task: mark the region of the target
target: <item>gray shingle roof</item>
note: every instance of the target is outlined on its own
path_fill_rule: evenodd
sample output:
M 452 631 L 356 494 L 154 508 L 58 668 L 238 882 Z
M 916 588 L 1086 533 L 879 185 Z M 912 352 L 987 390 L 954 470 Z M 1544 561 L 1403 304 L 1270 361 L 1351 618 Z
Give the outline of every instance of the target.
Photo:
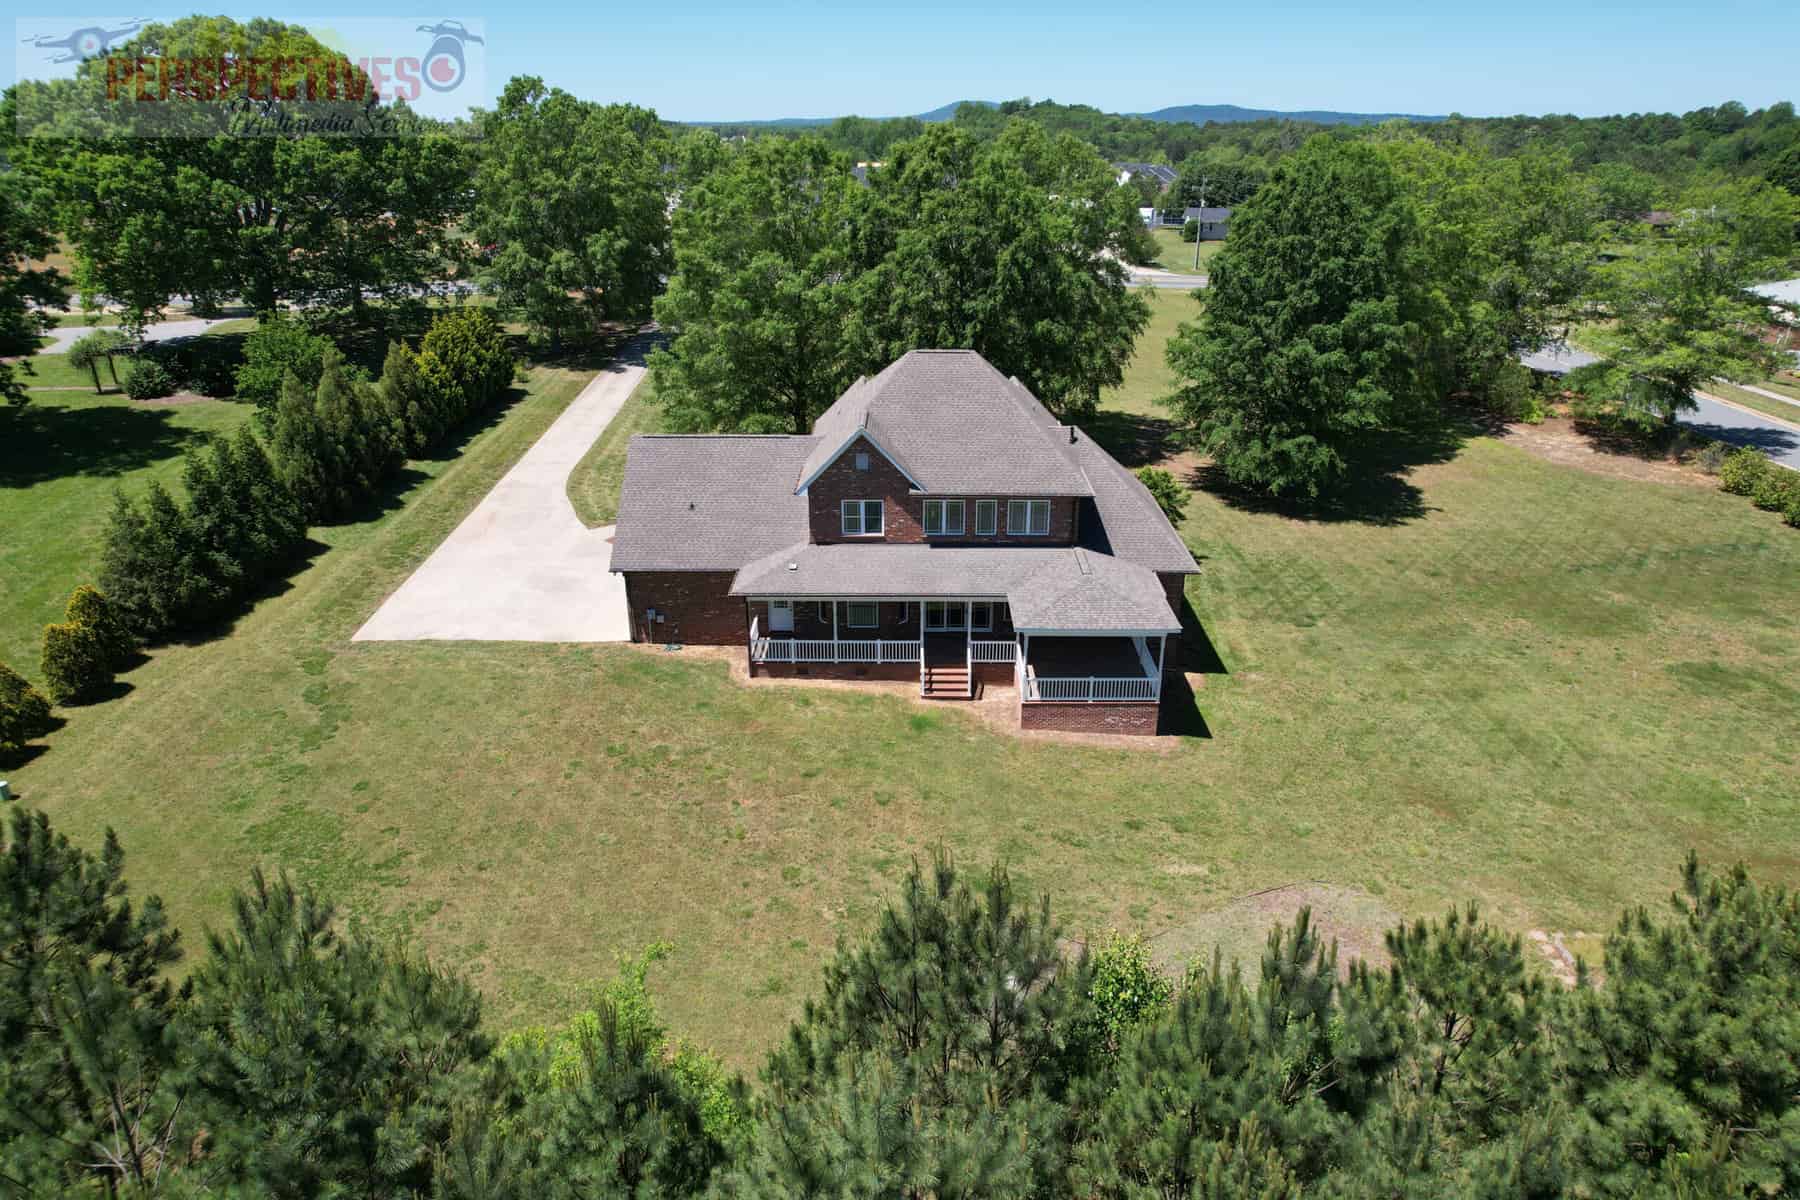
M 1019 496 L 1090 496 L 1091 488 L 1064 448 L 1067 431 L 1022 384 L 1003 375 L 976 352 L 964 350 L 914 350 L 876 375 L 859 379 L 815 422 L 813 433 L 818 442 L 792 482 L 798 487 L 827 466 L 859 431 L 865 433 L 924 491 L 956 494 L 983 492 Z
M 1197 573 L 1198 569 L 1191 551 L 1161 511 L 1160 507 L 1140 480 L 1083 432 L 1079 431 L 1070 451 L 1093 487 L 1093 500 L 1083 503 L 1080 518 L 1080 543 L 1097 553 L 1115 556 L 1157 572 Z
M 989 597 L 1008 601 L 1016 629 L 1033 631 L 1178 632 L 1180 627 L 1157 576 L 1145 567 L 1076 547 L 957 547 L 910 544 L 900 545 L 816 544 L 800 542 L 747 564 L 735 576 L 730 593 L 745 596 L 825 596 L 905 599 L 920 596 Z
M 611 570 L 735 570 L 747 561 L 808 536 L 806 499 L 794 493 L 793 483 L 800 464 L 815 445 L 815 438 L 785 435 L 635 435 L 629 442 L 611 563 Z
M 1183 213 L 1184 218 L 1204 222 L 1216 223 L 1229 221 L 1233 211 L 1232 207 L 1196 206 L 1188 206 Z

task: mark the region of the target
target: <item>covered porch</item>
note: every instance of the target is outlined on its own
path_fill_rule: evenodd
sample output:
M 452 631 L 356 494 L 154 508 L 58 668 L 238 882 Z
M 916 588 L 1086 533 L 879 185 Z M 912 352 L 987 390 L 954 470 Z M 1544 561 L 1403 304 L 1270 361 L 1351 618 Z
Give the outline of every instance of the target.
M 942 665 L 952 655 L 969 667 L 976 663 L 1014 663 L 1018 648 L 1008 606 L 1003 599 L 990 597 L 882 599 L 799 597 L 750 599 L 749 649 L 751 664 L 810 663 L 918 663 L 922 672 L 930 662 Z
M 1021 648 L 1018 675 L 1021 702 L 1031 703 L 1159 702 L 1167 637 L 1161 633 L 1121 636 L 1066 636 L 1025 633 L 1020 635 Z

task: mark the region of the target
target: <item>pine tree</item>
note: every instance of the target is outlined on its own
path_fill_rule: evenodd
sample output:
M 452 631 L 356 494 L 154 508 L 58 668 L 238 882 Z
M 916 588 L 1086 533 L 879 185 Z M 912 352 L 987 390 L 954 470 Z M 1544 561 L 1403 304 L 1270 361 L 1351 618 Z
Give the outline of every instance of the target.
M 192 976 L 193 1001 L 182 1013 L 179 1031 L 192 1056 L 198 1107 L 214 1139 L 213 1169 L 229 1179 L 278 1197 L 324 1194 L 385 1195 L 423 1191 L 450 1124 L 451 1101 L 490 1048 L 479 1027 L 479 997 L 467 982 L 359 934 L 337 935 L 332 907 L 285 879 L 271 884 L 257 871 L 250 891 L 236 896 L 232 929 L 210 935 L 207 955 Z
M 22 1195 L 62 1195 L 89 1188 L 149 1190 L 163 1170 L 181 1161 L 191 1143 L 181 1135 L 181 1109 L 165 1078 L 172 1070 L 174 1045 L 166 1036 L 175 1000 L 164 973 L 180 956 L 178 935 L 168 928 L 160 901 L 152 897 L 137 911 L 125 897 L 122 850 L 110 830 L 97 860 L 53 832 L 45 815 L 15 808 L 7 817 L 7 837 L 0 863 L 0 1180 Z
M 848 1190 L 891 1189 L 912 1195 L 1023 1195 L 1061 1189 L 1066 1164 L 1067 1098 L 1086 1064 L 1082 1032 L 1092 1024 L 1088 960 L 1065 961 L 1046 904 L 1033 909 L 1019 903 L 1008 875 L 996 867 L 977 891 L 944 858 L 927 874 L 916 865 L 864 946 L 842 948 L 825 970 L 823 994 L 807 1003 L 785 1046 L 770 1059 L 768 1096 L 755 1157 L 729 1183 L 738 1195 L 837 1194 L 836 1179 L 853 1180 Z
M 89 585 L 81 585 L 73 591 L 65 609 L 65 621 L 86 626 L 91 629 L 104 654 L 107 666 L 114 670 L 124 665 L 135 650 L 136 642 L 118 608 L 104 593 Z
M 441 440 L 450 426 L 449 415 L 445 412 L 435 391 L 426 386 L 420 375 L 417 356 L 402 343 L 396 341 L 389 344 L 379 384 L 381 398 L 390 424 L 400 430 L 405 452 L 414 457 L 423 455 Z
M 1800 895 L 1757 886 L 1740 866 L 1725 877 L 1707 875 L 1690 854 L 1679 891 L 1671 899 L 1672 919 L 1658 920 L 1642 907 L 1626 913 L 1605 942 L 1605 985 L 1577 991 L 1562 1033 L 1562 1071 L 1573 1120 L 1574 1155 L 1590 1195 L 1623 1196 L 1673 1188 L 1678 1176 L 1693 1184 L 1703 1176 L 1691 1174 L 1702 1159 L 1730 1160 L 1746 1194 L 1791 1194 L 1800 1190 L 1800 975 Z
M 224 446 L 225 460 L 222 464 L 218 455 L 191 449 L 184 460 L 183 479 L 187 494 L 187 574 L 194 584 L 183 614 L 185 625 L 211 621 L 225 613 L 246 590 L 251 578 L 242 557 L 245 541 L 236 502 L 229 490 L 230 464 L 228 443 L 215 443 L 215 450 Z
M 242 552 L 247 567 L 256 578 L 264 578 L 290 559 L 307 532 L 304 517 L 293 494 L 281 484 L 260 440 L 247 424 L 240 427 L 231 442 L 229 456 L 231 476 L 227 487 L 238 509 L 242 532 Z
M 149 636 L 161 628 L 159 612 L 154 599 L 156 594 L 148 519 L 120 488 L 115 488 L 107 523 L 102 540 L 100 586 L 115 601 L 123 622 L 137 637 Z
M 295 498 L 307 521 L 319 521 L 329 516 L 335 489 L 335 463 L 329 437 L 316 412 L 313 393 L 291 372 L 282 382 L 271 434 L 270 454 L 278 479 Z

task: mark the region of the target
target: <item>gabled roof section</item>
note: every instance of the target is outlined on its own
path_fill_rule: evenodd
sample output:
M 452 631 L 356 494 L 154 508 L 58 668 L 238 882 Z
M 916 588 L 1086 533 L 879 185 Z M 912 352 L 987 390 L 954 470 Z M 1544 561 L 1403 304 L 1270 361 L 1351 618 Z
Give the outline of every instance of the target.
M 794 493 L 792 483 L 800 464 L 815 447 L 816 438 L 785 435 L 635 435 L 629 441 L 611 562 L 612 571 L 669 571 L 736 570 L 746 562 L 808 537 L 806 500 Z
M 1079 430 L 1070 450 L 1074 461 L 1082 468 L 1093 489 L 1093 500 L 1083 504 L 1079 523 L 1082 545 L 1098 554 L 1112 555 L 1160 573 L 1199 573 L 1191 551 L 1141 481 L 1087 435 L 1086 430 Z
M 1092 496 L 1092 487 L 1064 448 L 1070 434 L 1021 383 L 1003 375 L 976 352 L 964 350 L 914 350 L 874 376 L 859 379 L 814 424 L 816 445 L 796 476 L 795 490 L 802 490 L 841 454 L 861 431 L 923 492 L 1007 496 Z
M 819 544 L 800 542 L 752 561 L 737 572 L 731 588 L 732 595 L 898 599 L 937 595 L 1003 599 L 1010 605 L 1015 628 L 1037 632 L 1088 632 L 1175 633 L 1181 627 L 1157 575 L 1142 566 L 1075 547 L 951 547 L 904 543 L 878 548 L 839 543 Z

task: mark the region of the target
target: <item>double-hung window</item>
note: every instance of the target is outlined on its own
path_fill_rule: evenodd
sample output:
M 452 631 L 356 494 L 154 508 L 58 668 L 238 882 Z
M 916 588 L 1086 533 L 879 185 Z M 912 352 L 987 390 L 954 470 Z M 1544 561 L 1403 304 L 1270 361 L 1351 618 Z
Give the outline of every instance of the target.
M 844 536 L 880 536 L 883 532 L 883 502 L 878 499 L 850 499 L 841 501 L 841 531 Z
M 964 530 L 964 502 L 960 499 L 926 500 L 924 504 L 924 533 L 929 536 L 962 534 Z
M 975 524 L 974 531 L 976 535 L 989 536 L 997 534 L 997 519 L 998 501 L 990 499 L 975 501 Z
M 1048 500 L 1011 500 L 1008 506 L 1007 531 L 1010 536 L 1045 536 L 1049 533 L 1050 507 Z
M 847 625 L 853 629 L 864 629 L 875 628 L 879 625 L 877 604 L 870 602 L 851 602 L 846 604 Z

